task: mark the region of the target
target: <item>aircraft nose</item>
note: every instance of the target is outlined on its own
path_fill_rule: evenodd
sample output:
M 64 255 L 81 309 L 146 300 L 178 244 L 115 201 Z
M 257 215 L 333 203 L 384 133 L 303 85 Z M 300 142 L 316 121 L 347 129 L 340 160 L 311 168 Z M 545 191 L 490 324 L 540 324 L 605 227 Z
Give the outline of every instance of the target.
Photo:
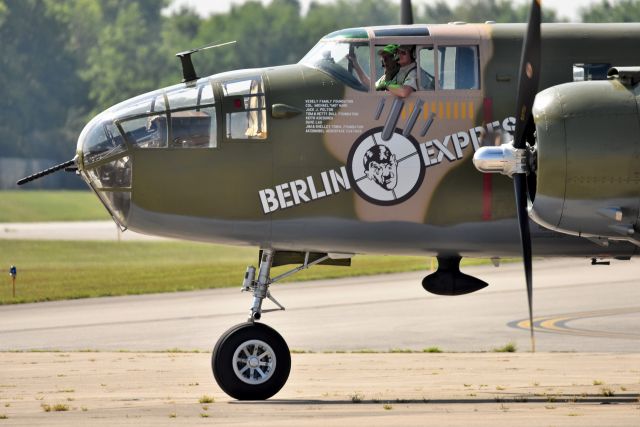
M 131 201 L 132 161 L 123 137 L 110 114 L 103 113 L 97 116 L 85 126 L 78 140 L 77 151 L 79 158 L 79 168 L 82 177 L 95 192 L 115 220 L 121 227 L 126 228 Z

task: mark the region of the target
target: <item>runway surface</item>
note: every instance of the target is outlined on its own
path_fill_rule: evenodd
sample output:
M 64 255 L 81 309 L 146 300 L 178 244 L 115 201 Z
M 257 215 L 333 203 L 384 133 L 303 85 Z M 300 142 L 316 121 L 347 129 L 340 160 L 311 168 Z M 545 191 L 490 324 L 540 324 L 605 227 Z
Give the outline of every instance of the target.
M 140 234 L 130 231 L 121 232 L 118 226 L 112 221 L 70 221 L 68 222 L 44 222 L 22 223 L 0 223 L 0 239 L 33 240 L 97 240 L 148 241 L 169 240 L 161 237 Z
M 0 362 L 4 368 L 0 372 L 0 418 L 0 425 L 61 427 L 110 426 L 201 426 L 205 425 L 264 426 L 456 426 L 509 427 L 568 426 L 583 427 L 622 426 L 637 427 L 640 418 L 638 353 L 514 353 L 312 354 L 292 354 L 292 373 L 283 389 L 270 400 L 260 402 L 234 401 L 224 394 L 213 381 L 209 366 L 210 355 L 201 353 L 0 353 Z
M 420 285 L 422 272 L 278 285 L 271 286 L 272 294 L 286 307 L 285 311 L 264 314 L 263 321 L 282 333 L 292 349 L 315 352 L 370 349 L 382 351 L 402 349 L 420 350 L 434 346 L 446 351 L 487 351 L 513 341 L 521 352 L 529 349 L 527 303 L 521 264 L 505 264 L 498 268 L 491 266 L 468 268 L 462 270 L 489 282 L 490 286 L 476 293 L 457 297 L 444 297 L 427 294 Z M 119 350 L 140 351 L 173 349 L 210 351 L 218 337 L 231 326 L 246 320 L 252 297 L 246 293 L 239 293 L 239 287 L 232 289 L 92 299 L 6 306 L 0 306 L 0 350 Z M 534 309 L 538 351 L 619 352 L 640 352 L 640 261 L 614 261 L 611 266 L 591 266 L 588 259 L 534 260 Z M 238 271 L 239 285 L 243 272 Z

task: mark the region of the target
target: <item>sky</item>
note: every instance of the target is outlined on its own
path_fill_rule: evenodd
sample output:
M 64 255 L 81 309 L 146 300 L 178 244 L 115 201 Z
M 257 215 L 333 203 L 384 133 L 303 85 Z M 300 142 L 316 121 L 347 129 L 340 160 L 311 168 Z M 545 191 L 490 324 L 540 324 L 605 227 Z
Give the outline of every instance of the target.
M 212 13 L 222 13 L 227 12 L 230 8 L 231 4 L 237 4 L 244 3 L 244 0 L 173 0 L 171 8 L 177 8 L 181 5 L 186 4 L 193 6 L 202 16 L 206 16 Z M 569 18 L 569 21 L 577 21 L 579 10 L 599 0 L 543 0 L 543 6 L 557 10 L 559 17 Z M 312 0 L 300 0 L 304 12 Z M 460 0 L 446 0 L 444 1 L 454 7 Z M 323 3 L 328 3 L 333 0 L 314 0 Z M 269 3 L 271 0 L 261 0 L 265 3 Z M 414 0 L 414 5 L 422 2 Z

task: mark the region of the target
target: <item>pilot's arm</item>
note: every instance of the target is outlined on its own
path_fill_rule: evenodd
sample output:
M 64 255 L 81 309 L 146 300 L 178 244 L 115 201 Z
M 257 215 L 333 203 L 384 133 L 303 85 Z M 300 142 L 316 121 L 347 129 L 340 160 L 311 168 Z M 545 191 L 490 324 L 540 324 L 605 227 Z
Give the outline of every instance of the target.
M 361 66 L 358 62 L 356 56 L 350 53 L 347 57 L 348 60 L 352 65 L 361 82 L 368 88 L 370 85 L 370 80 L 368 76 L 364 71 Z
M 402 98 L 406 98 L 412 93 L 417 90 L 417 74 L 415 68 L 409 72 L 402 85 L 396 84 L 391 84 L 387 86 L 387 90 L 397 96 Z

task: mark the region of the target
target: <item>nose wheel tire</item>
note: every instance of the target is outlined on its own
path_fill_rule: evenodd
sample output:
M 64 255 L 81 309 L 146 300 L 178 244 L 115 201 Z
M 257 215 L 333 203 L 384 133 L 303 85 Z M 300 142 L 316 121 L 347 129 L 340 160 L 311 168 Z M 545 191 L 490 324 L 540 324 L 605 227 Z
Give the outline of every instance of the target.
M 232 327 L 223 334 L 215 345 L 212 356 L 212 369 L 215 380 L 225 393 L 238 400 L 264 400 L 273 396 L 284 386 L 290 373 L 291 361 L 289 349 L 285 341 L 280 334 L 270 327 L 260 323 L 246 322 Z

